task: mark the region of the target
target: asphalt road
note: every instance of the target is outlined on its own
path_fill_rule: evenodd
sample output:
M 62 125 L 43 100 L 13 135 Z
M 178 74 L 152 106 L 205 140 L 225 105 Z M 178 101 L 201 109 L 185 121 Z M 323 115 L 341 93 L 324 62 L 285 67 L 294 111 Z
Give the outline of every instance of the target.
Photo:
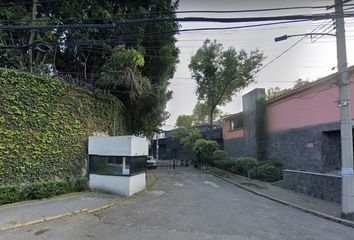
M 66 239 L 71 240 L 80 239 L 113 239 L 136 240 L 145 239 L 149 240 L 168 239 L 240 239 L 244 240 L 253 239 L 265 240 L 283 239 L 288 240 L 293 239 L 354 240 L 354 229 L 310 215 L 252 194 L 214 177 L 192 169 L 180 168 L 174 171 L 170 169 L 160 169 L 156 171 L 158 180 L 151 190 L 118 206 L 93 214 L 87 213 L 45 223 L 0 233 L 0 239 L 8 240 L 21 239 Z

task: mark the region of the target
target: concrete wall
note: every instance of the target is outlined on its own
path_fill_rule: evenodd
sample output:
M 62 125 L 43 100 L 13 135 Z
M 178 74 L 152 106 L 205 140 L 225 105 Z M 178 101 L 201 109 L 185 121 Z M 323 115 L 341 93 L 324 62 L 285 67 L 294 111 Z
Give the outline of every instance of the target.
M 257 157 L 256 129 L 256 104 L 258 100 L 265 97 L 265 89 L 255 89 L 248 93 L 243 96 L 243 122 L 244 126 L 243 128 L 235 131 L 230 131 L 230 121 L 226 118 L 223 123 L 224 149 L 227 153 L 230 158 L 235 159 L 241 156 Z
M 245 151 L 246 155 L 252 157 L 256 158 L 257 156 L 256 130 L 256 105 L 257 101 L 263 98 L 265 98 L 265 89 L 256 88 L 242 97 L 243 105 L 243 121 L 244 125 L 243 132 L 243 138 L 245 142 Z
M 222 132 L 223 137 L 224 141 L 226 139 L 238 138 L 243 137 L 244 133 L 243 127 L 235 130 L 231 130 L 231 122 L 232 118 L 228 118 L 223 121 Z
M 327 81 L 322 83 L 295 93 L 286 96 L 282 98 L 271 101 L 267 104 L 267 113 L 268 131 L 272 132 L 301 127 L 326 123 L 335 122 L 340 121 L 340 114 L 338 106 L 339 92 L 338 87 L 336 84 L 336 78 L 331 81 Z M 354 85 L 353 81 L 350 85 L 351 92 L 351 96 L 354 96 Z M 352 97 L 352 115 L 354 119 L 354 100 Z M 352 79 L 354 82 L 354 78 L 352 74 Z
M 114 156 L 144 156 L 148 155 L 148 141 L 144 138 L 137 137 L 133 136 L 116 136 L 112 137 L 100 136 L 89 136 L 88 150 L 90 155 Z
M 89 186 L 91 190 L 95 191 L 99 191 L 125 196 L 130 196 L 136 193 L 145 189 L 146 181 L 146 174 L 144 173 L 131 176 L 111 176 L 107 175 L 89 174 Z
M 243 128 L 240 128 L 235 130 L 231 130 L 231 121 L 233 118 L 234 117 L 238 117 L 237 115 L 241 114 L 239 112 L 238 114 L 234 114 L 224 119 L 222 123 L 222 136 L 224 140 L 227 139 L 238 138 L 243 137 Z
M 306 172 L 290 170 L 283 170 L 283 180 L 275 184 L 277 185 L 291 190 L 292 190 L 310 195 L 319 198 L 330 201 L 337 202 L 341 202 L 341 177 L 335 175 L 314 173 L 310 172 Z
M 141 191 L 145 189 L 146 185 L 146 174 L 144 173 L 140 174 L 134 175 L 128 178 L 130 178 L 129 192 L 129 196 L 130 196 Z

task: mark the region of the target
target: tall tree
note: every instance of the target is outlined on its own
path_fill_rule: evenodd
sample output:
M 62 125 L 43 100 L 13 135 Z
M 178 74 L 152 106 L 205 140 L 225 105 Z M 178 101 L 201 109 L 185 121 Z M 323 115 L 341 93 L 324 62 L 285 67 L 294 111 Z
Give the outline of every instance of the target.
M 222 45 L 215 40 L 211 41 L 207 39 L 192 58 L 189 67 L 197 84 L 197 88 L 196 93 L 199 100 L 204 101 L 208 107 L 209 113 L 210 137 L 212 136 L 213 126 L 213 118 L 214 112 L 217 107 L 225 104 L 231 101 L 233 95 L 247 86 L 254 81 L 253 74 L 259 69 L 264 58 L 263 54 L 257 50 L 247 53 L 244 49 L 238 52 L 232 47 L 226 50 L 223 49 Z
M 205 103 L 198 101 L 193 110 L 193 115 L 196 123 L 199 124 L 204 124 L 209 122 L 209 112 L 208 107 Z M 213 115 L 213 121 L 222 114 L 222 111 L 220 109 L 216 108 L 215 109 Z

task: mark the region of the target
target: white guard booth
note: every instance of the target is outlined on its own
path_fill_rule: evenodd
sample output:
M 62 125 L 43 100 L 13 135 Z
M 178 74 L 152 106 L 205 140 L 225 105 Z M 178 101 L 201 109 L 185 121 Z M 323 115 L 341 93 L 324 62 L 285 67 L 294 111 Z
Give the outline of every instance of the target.
M 148 141 L 144 138 L 133 136 L 116 136 L 112 137 L 100 136 L 90 136 L 88 143 L 89 165 L 89 186 L 91 190 L 101 191 L 124 196 L 130 196 L 145 189 L 146 183 L 146 163 L 148 152 Z

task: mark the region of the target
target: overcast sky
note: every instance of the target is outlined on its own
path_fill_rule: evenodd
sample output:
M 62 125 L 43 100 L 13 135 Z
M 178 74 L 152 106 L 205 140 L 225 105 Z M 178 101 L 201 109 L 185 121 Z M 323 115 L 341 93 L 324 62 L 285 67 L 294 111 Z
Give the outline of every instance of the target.
M 170 88 L 173 92 L 173 99 L 168 103 L 167 107 L 170 117 L 163 128 L 168 129 L 173 127 L 178 116 L 182 114 L 191 114 L 197 99 L 195 92 L 196 86 L 188 68 L 189 61 L 206 38 L 219 41 L 227 48 L 232 46 L 237 50 L 243 49 L 250 51 L 257 49 L 263 52 L 266 57 L 263 64 L 266 64 L 300 39 L 295 37 L 284 41 L 275 43 L 273 38 L 284 35 L 307 33 L 317 29 L 319 33 L 326 29 L 330 30 L 332 22 L 328 21 L 314 22 L 294 23 L 240 30 L 210 31 L 187 33 L 181 33 L 177 36 L 178 40 L 177 46 L 180 50 L 179 63 L 174 77 L 171 81 Z M 287 88 L 293 86 L 295 81 L 300 78 L 312 81 L 337 71 L 331 69 L 337 65 L 335 37 L 325 36 L 314 42 L 307 38 L 255 76 L 256 82 L 234 96 L 233 101 L 220 108 L 226 113 L 230 114 L 242 111 L 242 105 L 241 96 L 255 88 L 265 88 L 274 87 Z M 181 0 L 179 10 L 237 10 L 282 7 L 331 5 L 334 1 L 320 0 L 307 1 L 303 0 L 188 0 Z M 274 16 L 296 14 L 305 14 L 318 13 L 318 11 L 301 9 L 271 12 L 219 14 L 179 14 L 178 17 L 194 16 L 213 17 L 235 17 L 258 16 Z M 350 65 L 354 64 L 354 19 L 349 19 L 346 23 L 348 63 Z M 182 23 L 181 29 L 205 27 L 223 27 L 253 24 L 254 23 L 231 24 L 207 23 Z

